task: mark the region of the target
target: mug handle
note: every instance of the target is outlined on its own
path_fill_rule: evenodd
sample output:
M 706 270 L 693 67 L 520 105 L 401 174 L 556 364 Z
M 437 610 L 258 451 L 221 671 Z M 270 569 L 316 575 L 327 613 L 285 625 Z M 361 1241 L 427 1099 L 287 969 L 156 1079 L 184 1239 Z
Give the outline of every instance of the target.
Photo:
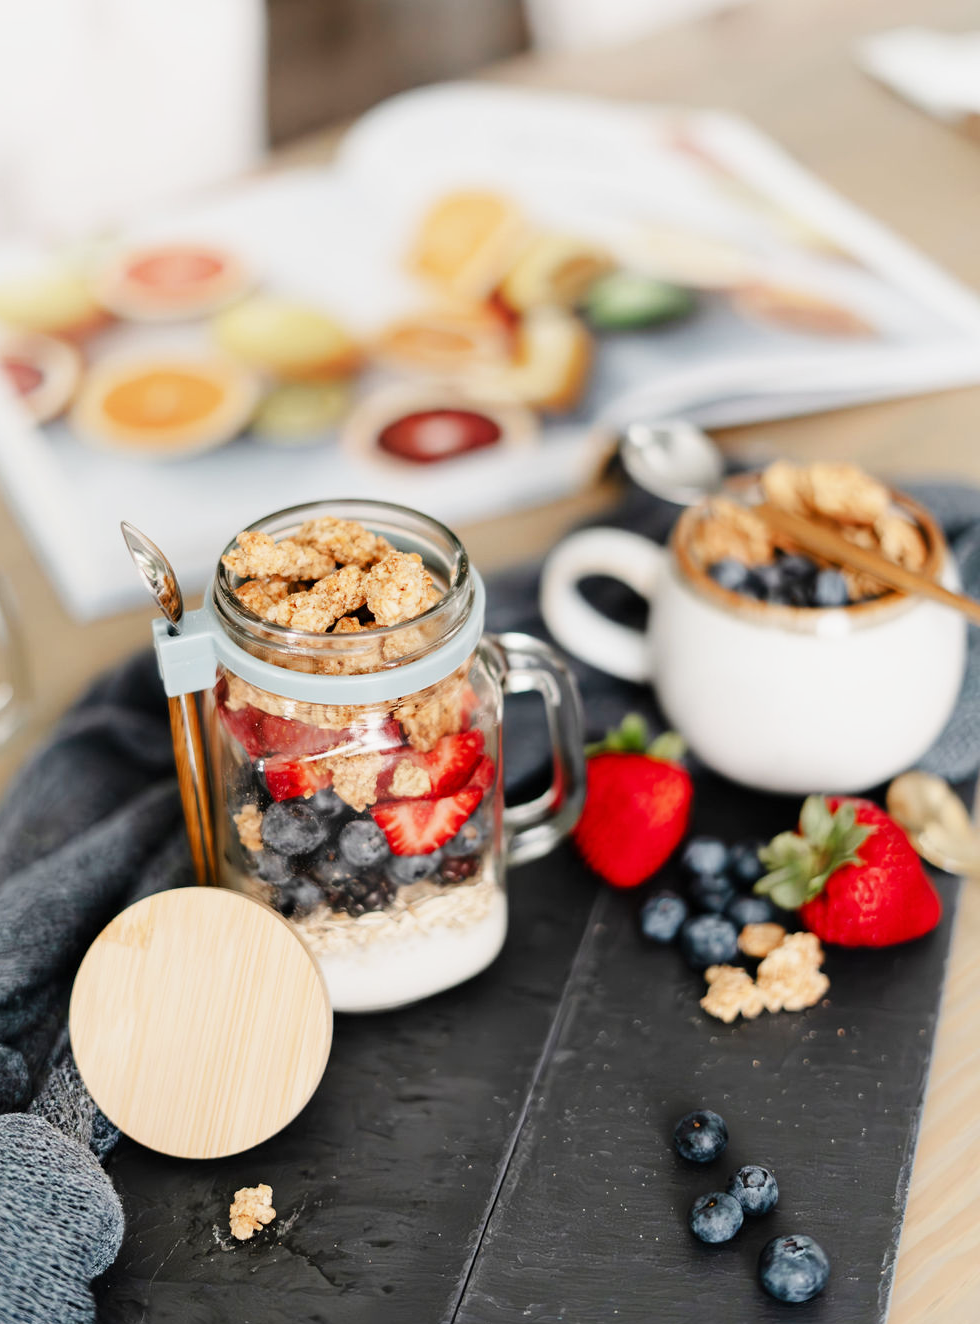
M 604 575 L 621 580 L 649 602 L 651 609 L 666 557 L 665 549 L 638 534 L 613 528 L 597 527 L 572 534 L 558 545 L 543 564 L 540 592 L 540 608 L 549 631 L 568 652 L 599 670 L 629 682 L 650 682 L 654 660 L 644 633 L 609 620 L 585 601 L 578 589 L 578 583 L 588 575 Z
M 584 723 L 582 704 L 575 678 L 554 651 L 543 642 L 523 633 L 511 632 L 486 637 L 498 658 L 504 695 L 535 691 L 541 694 L 545 707 L 552 754 L 553 772 L 552 785 L 533 800 L 503 809 L 508 864 L 521 864 L 546 854 L 572 829 L 580 816 L 585 794 Z

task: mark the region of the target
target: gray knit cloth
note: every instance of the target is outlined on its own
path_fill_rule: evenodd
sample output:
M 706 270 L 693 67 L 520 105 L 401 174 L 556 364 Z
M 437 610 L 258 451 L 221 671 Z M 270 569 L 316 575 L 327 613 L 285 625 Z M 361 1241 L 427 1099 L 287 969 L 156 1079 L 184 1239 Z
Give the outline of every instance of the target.
M 112 1263 L 121 1242 L 124 1216 L 117 1196 L 99 1164 L 116 1140 L 116 1133 L 94 1104 L 74 1069 L 64 1025 L 73 972 L 92 939 L 121 908 L 159 889 L 193 882 L 174 773 L 167 711 L 152 655 L 146 652 L 100 680 L 20 772 L 0 809 L 0 1324 L 81 1324 L 96 1318 L 90 1283 Z M 980 630 L 971 629 L 969 671 L 954 719 L 922 764 L 957 782 L 980 766 Z M 969 591 L 980 597 L 980 491 L 933 485 L 916 492 L 946 526 Z M 499 576 L 490 589 L 489 628 L 544 633 L 536 608 L 536 569 Z M 576 663 L 590 725 L 595 732 L 617 723 L 630 707 L 654 714 L 648 689 L 624 685 Z M 534 781 L 548 744 L 530 709 L 507 725 L 508 786 Z M 677 512 L 634 490 L 611 522 L 662 537 Z M 614 612 L 622 602 L 608 598 Z

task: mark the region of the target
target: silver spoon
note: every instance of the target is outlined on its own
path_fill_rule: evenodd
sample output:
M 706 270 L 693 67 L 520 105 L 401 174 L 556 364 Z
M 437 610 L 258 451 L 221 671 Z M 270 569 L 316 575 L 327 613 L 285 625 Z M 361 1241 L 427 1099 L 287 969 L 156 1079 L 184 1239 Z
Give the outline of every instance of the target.
M 206 767 L 198 708 L 193 693 L 168 697 L 169 710 L 178 782 L 195 872 L 198 883 L 210 885 L 218 883 Z M 166 619 L 170 633 L 179 634 L 183 615 L 183 598 L 173 567 L 157 546 L 129 522 L 121 521 L 121 529 L 128 549 L 142 580 Z
M 654 495 L 678 505 L 692 505 L 721 489 L 724 479 L 724 459 L 719 449 L 699 427 L 683 419 L 667 419 L 654 422 L 635 421 L 626 427 L 620 438 L 620 453 L 623 464 L 633 481 Z
M 888 788 L 886 802 L 889 813 L 901 824 L 918 853 L 945 872 L 980 877 L 980 830 L 972 821 L 966 807 L 945 779 L 920 771 L 911 771 L 896 778 Z

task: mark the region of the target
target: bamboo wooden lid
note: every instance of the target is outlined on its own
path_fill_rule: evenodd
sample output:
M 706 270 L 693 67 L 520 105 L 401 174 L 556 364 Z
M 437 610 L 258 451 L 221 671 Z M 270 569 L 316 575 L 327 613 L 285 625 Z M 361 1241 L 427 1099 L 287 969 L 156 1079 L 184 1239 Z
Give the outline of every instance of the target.
M 270 908 L 237 893 L 216 887 L 190 887 L 163 892 L 139 901 L 118 915 L 93 942 L 76 975 L 69 1012 L 71 1043 L 80 1074 L 100 1109 L 128 1136 L 154 1150 L 177 1157 L 212 1158 L 241 1152 L 271 1137 L 295 1117 L 310 1099 L 325 1069 L 332 1039 L 332 1010 L 318 965 L 285 920 Z

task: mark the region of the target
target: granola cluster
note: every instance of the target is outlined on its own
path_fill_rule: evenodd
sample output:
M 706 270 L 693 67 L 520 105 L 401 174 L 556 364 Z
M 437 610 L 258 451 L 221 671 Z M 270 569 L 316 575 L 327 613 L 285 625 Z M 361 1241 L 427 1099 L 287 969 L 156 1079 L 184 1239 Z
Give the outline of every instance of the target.
M 745 968 L 725 965 L 710 966 L 704 973 L 708 988 L 699 1004 L 706 1013 L 730 1024 L 740 1015 L 752 1020 L 763 1012 L 799 1011 L 817 1004 L 829 990 L 829 979 L 822 971 L 823 951 L 818 938 L 809 932 L 788 934 L 777 924 L 746 925 L 739 937 L 739 947 L 748 955 L 763 955 L 754 978 Z
M 375 626 L 396 625 L 416 618 L 437 601 L 439 596 L 419 554 L 398 552 L 383 536 L 374 534 L 355 521 L 326 517 L 305 522 L 293 537 L 276 541 L 267 533 L 243 531 L 238 535 L 236 547 L 221 560 L 230 573 L 245 581 L 233 591 L 244 607 L 266 621 L 311 633 L 357 633 Z
M 893 506 L 887 487 L 854 465 L 846 462 L 818 462 L 802 466 L 781 460 L 767 466 L 760 479 L 763 496 L 772 506 L 826 525 L 857 546 L 876 551 L 897 564 L 915 571 L 923 569 L 927 556 L 926 543 L 918 526 Z M 779 565 L 780 556 L 800 556 L 801 550 L 785 538 L 770 531 L 763 519 L 750 508 L 721 496 L 710 502 L 703 517 L 695 524 L 691 536 L 691 551 L 706 568 L 728 561 L 739 562 L 758 571 L 760 567 Z M 849 602 L 879 596 L 889 588 L 869 574 L 842 568 Z M 829 563 L 811 557 L 818 570 Z
M 260 1184 L 254 1188 L 241 1188 L 235 1192 L 234 1200 L 229 1210 L 230 1231 L 234 1238 L 241 1241 L 250 1239 L 255 1232 L 275 1219 L 276 1211 L 272 1206 L 272 1187 L 266 1184 Z

